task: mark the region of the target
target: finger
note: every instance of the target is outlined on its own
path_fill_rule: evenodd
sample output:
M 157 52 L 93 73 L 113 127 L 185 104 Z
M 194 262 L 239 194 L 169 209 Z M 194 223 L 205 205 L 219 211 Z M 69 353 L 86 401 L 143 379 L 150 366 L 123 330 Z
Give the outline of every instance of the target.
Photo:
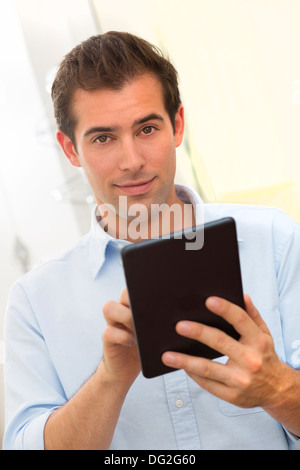
M 258 332 L 258 328 L 256 324 L 253 320 L 248 314 L 245 310 L 229 301 L 216 297 L 209 297 L 206 301 L 206 305 L 209 310 L 225 319 L 229 323 L 231 324 L 242 337 L 245 337 L 249 340 L 255 341 Z
M 128 292 L 127 288 L 124 288 L 122 292 L 121 291 L 120 299 L 120 303 L 128 307 L 130 306 Z
M 108 324 L 123 326 L 131 331 L 133 330 L 133 326 L 131 312 L 129 308 L 115 301 L 109 301 L 104 304 L 103 309 L 103 314 Z
M 229 387 L 243 386 L 247 379 L 243 372 L 238 368 L 234 369 L 230 369 L 223 364 L 205 358 L 192 356 L 181 353 L 167 351 L 162 356 L 162 360 L 166 366 L 178 369 L 184 369 L 188 375 L 199 383 L 200 378 L 203 379 L 219 382 Z
M 227 386 L 220 382 L 205 378 L 201 377 L 196 377 L 193 375 L 188 373 L 188 374 L 201 388 L 205 390 L 211 394 L 228 402 L 232 402 L 232 388 Z
M 176 331 L 181 335 L 195 340 L 208 346 L 217 351 L 221 354 L 235 359 L 239 363 L 243 363 L 244 359 L 243 358 L 245 352 L 244 347 L 241 343 L 217 328 L 211 327 L 197 322 L 187 321 L 181 321 L 176 324 Z
M 180 369 L 184 369 L 188 373 L 203 377 L 221 381 L 221 382 L 225 380 L 226 370 L 222 371 L 223 370 L 217 366 L 221 365 L 210 360 L 200 357 L 191 356 L 183 353 L 173 352 L 167 351 L 162 355 L 162 359 L 165 365 L 175 368 Z
M 248 314 L 259 328 L 266 334 L 270 334 L 270 332 L 266 324 L 262 318 L 260 314 L 252 302 L 250 296 L 245 294 L 244 297 L 244 301 L 246 310 Z
M 108 325 L 104 331 L 103 334 L 103 342 L 107 344 L 116 345 L 116 344 L 130 347 L 136 344 L 134 334 L 127 329 L 117 327 L 117 326 Z

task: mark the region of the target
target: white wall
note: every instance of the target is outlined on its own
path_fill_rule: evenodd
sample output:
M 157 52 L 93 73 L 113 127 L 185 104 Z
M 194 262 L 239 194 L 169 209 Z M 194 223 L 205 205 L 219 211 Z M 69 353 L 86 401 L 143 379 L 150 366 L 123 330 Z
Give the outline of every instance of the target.
M 296 0 L 189 0 L 185 2 L 178 0 L 156 0 L 156 25 L 161 43 L 168 49 L 174 58 L 181 75 L 182 89 L 189 123 L 193 160 L 198 169 L 200 184 L 214 190 L 210 195 L 221 201 L 243 202 L 273 205 L 283 209 L 300 222 L 300 187 L 299 178 L 300 166 L 299 153 L 300 149 L 299 134 L 300 110 L 299 101 L 300 81 L 300 27 L 300 2 Z

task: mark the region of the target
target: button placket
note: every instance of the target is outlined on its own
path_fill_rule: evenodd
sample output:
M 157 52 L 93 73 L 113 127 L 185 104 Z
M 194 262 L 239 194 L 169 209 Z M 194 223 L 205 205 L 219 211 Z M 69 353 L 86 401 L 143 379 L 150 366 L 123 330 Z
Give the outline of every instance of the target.
M 178 395 L 176 402 L 176 404 L 175 402 L 177 408 L 182 408 L 184 403 L 180 398 Z
M 189 391 L 187 377 L 184 371 L 181 370 L 163 375 L 164 379 L 167 399 L 175 436 L 178 447 L 178 449 L 201 449 L 200 437 Z

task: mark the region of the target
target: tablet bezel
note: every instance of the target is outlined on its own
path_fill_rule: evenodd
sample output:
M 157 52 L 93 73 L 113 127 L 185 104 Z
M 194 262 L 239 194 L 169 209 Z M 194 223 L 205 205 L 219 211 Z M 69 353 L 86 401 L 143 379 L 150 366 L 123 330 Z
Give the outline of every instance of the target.
M 206 298 L 211 295 L 222 297 L 244 308 L 243 291 L 235 220 L 229 216 L 209 223 L 160 238 L 143 241 L 124 247 L 121 254 L 140 359 L 143 375 L 149 379 L 175 370 L 161 363 L 161 355 L 168 350 L 178 351 L 193 355 L 215 359 L 223 355 L 218 352 L 198 342 L 183 337 L 176 333 L 175 326 L 178 321 L 184 319 L 201 322 L 221 329 L 234 338 L 239 339 L 238 333 L 225 320 L 209 311 L 204 304 Z M 202 248 L 198 250 L 185 249 L 190 242 L 195 231 L 201 231 L 204 241 Z

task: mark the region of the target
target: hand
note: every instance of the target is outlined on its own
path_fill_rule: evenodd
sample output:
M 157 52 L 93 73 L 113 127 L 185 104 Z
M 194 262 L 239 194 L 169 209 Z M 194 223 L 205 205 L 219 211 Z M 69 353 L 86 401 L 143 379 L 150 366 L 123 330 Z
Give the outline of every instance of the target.
M 104 355 L 102 363 L 111 378 L 115 379 L 119 385 L 124 384 L 130 386 L 140 371 L 140 365 L 133 327 L 131 311 L 129 305 L 127 289 L 124 289 L 121 294 L 119 302 L 111 301 L 107 302 L 103 308 L 103 313 L 107 322 L 107 326 L 103 334 L 103 341 Z
M 184 321 L 177 323 L 176 328 L 178 333 L 189 338 L 195 339 L 211 347 L 229 358 L 226 365 L 200 357 L 195 357 L 180 353 L 168 352 L 163 354 L 162 359 L 165 364 L 171 367 L 184 369 L 190 377 L 203 388 L 222 399 L 241 407 L 248 408 L 258 406 L 267 408 L 272 407 L 283 393 L 283 378 L 286 373 L 286 366 L 279 359 L 275 351 L 271 335 L 265 323 L 249 297 L 245 295 L 244 299 L 246 311 L 239 307 L 223 299 L 211 297 L 207 299 L 206 306 L 214 313 L 219 315 L 232 324 L 241 336 L 239 342 L 219 330 L 196 322 Z

